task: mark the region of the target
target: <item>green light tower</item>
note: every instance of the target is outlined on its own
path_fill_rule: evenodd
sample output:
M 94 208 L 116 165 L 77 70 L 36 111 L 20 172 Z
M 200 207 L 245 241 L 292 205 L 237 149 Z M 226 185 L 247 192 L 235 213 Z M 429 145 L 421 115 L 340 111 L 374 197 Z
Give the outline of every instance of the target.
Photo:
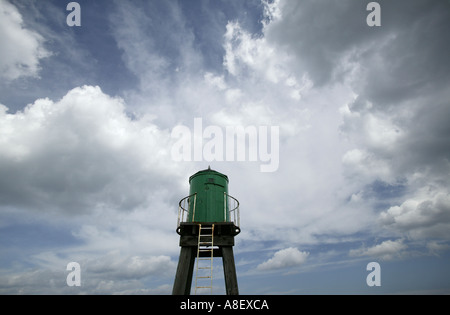
M 180 255 L 172 293 L 174 295 L 190 295 L 195 266 L 195 294 L 200 293 L 207 289 L 212 292 L 213 264 L 213 257 L 222 257 L 226 290 L 227 295 L 239 295 L 238 286 L 233 252 L 234 238 L 240 231 L 239 212 L 239 201 L 228 194 L 228 177 L 209 168 L 196 173 L 189 178 L 190 188 L 189 196 L 182 199 L 179 203 L 179 209 L 177 227 L 177 232 L 180 236 Z

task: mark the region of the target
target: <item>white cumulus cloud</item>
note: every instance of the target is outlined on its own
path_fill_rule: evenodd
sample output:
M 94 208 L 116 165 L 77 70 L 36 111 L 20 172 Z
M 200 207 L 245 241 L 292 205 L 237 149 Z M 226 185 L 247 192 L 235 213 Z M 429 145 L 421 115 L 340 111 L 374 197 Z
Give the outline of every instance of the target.
M 283 249 L 276 252 L 273 257 L 257 266 L 257 270 L 269 270 L 280 269 L 298 266 L 304 263 L 309 255 L 309 252 L 300 252 L 297 248 L 289 247 L 290 248 Z
M 405 232 L 409 236 L 415 239 L 437 238 L 450 239 L 450 194 L 444 189 L 439 189 L 435 187 L 425 187 L 417 191 L 416 195 L 406 200 L 400 206 L 393 206 L 381 213 L 379 218 L 381 223 L 386 227 L 401 232 Z
M 45 49 L 43 45 L 45 40 L 41 35 L 34 31 L 26 28 L 22 16 L 15 6 L 4 0 L 0 0 L 0 77 L 7 80 L 13 80 L 23 76 L 30 76 L 34 77 L 38 75 L 40 59 L 50 56 L 52 54 Z
M 383 260 L 390 260 L 401 257 L 405 253 L 401 251 L 405 250 L 408 246 L 404 244 L 402 239 L 400 239 L 395 241 L 389 240 L 383 242 L 379 244 L 372 247 L 367 248 L 363 248 L 350 250 L 349 255 L 352 256 L 367 256 L 377 258 Z
M 123 210 L 130 210 L 148 203 L 157 192 L 162 200 L 164 195 L 160 188 L 166 176 L 160 176 L 164 168 L 167 175 L 176 170 L 176 165 L 170 166 L 170 141 L 169 131 L 164 131 L 147 121 L 145 117 L 132 119 L 126 115 L 124 100 L 111 97 L 103 93 L 99 87 L 83 86 L 71 90 L 60 100 L 56 102 L 49 99 L 39 99 L 25 109 L 9 115 L 5 106 L 0 107 L 0 170 L 2 174 L 0 181 L 2 206 L 8 206 L 50 210 L 71 213 L 82 213 L 97 208 L 109 208 Z

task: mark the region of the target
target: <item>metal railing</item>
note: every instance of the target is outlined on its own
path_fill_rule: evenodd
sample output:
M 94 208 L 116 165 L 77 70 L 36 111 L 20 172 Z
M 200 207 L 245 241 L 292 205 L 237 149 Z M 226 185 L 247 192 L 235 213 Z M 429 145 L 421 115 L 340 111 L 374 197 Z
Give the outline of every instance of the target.
M 238 228 L 240 225 L 240 220 L 239 201 L 235 198 L 225 192 L 224 193 L 224 217 L 227 222 L 233 222 Z M 188 222 L 189 218 L 189 214 L 190 208 L 193 211 L 192 220 L 195 218 L 196 202 L 197 196 L 197 192 L 180 200 L 179 205 L 178 212 L 177 227 L 179 227 L 182 222 Z M 227 204 L 229 211 L 228 210 L 229 216 L 227 216 Z M 191 208 L 190 206 L 191 202 L 193 204 Z
M 188 196 L 180 200 L 179 205 L 178 212 L 177 227 L 179 227 L 181 222 L 187 222 L 187 221 L 189 217 L 189 213 L 190 203 L 193 202 L 193 208 L 194 214 L 193 214 L 195 217 L 195 211 L 196 197 L 196 193 L 193 194 Z
M 224 193 L 224 202 L 225 206 L 224 207 L 224 211 L 226 211 L 226 203 L 228 203 L 229 212 L 229 221 L 234 223 L 237 227 L 240 227 L 240 219 L 239 202 L 238 200 L 225 192 Z M 225 217 L 226 219 L 226 214 Z M 228 202 L 227 201 L 228 198 Z

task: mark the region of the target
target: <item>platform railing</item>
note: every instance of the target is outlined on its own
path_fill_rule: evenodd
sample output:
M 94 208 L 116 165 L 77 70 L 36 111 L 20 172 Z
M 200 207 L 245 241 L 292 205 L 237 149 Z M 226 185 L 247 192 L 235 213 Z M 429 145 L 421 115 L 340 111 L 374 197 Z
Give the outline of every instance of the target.
M 240 219 L 239 202 L 238 200 L 225 192 L 224 193 L 224 203 L 225 203 L 224 207 L 224 211 L 226 211 L 226 205 L 228 202 L 229 214 L 229 218 L 230 222 L 232 222 L 238 227 L 240 227 Z M 226 214 L 225 217 L 226 219 Z
M 225 192 L 224 193 L 224 217 L 228 222 L 232 222 L 238 227 L 240 227 L 240 220 L 239 201 L 235 198 Z M 177 228 L 184 222 L 188 222 L 189 218 L 190 204 L 193 203 L 192 209 L 193 213 L 192 218 L 195 218 L 196 202 L 197 197 L 197 193 L 188 196 L 181 199 L 179 203 L 177 224 Z M 229 216 L 227 216 L 227 204 L 229 211 Z
M 196 193 L 193 194 L 188 196 L 180 200 L 179 205 L 178 212 L 177 227 L 179 227 L 181 222 L 187 222 L 187 221 L 189 217 L 189 213 L 190 203 L 193 202 L 193 206 L 194 216 L 195 216 L 196 195 L 198 195 Z

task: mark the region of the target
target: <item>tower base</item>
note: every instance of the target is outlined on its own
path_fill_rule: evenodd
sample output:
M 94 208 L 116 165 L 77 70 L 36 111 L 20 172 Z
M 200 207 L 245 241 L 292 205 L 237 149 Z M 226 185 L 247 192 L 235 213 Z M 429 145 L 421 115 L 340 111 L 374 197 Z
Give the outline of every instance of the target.
M 199 223 L 181 223 L 177 231 L 180 236 L 180 242 L 181 250 L 172 293 L 174 295 L 190 295 L 191 290 L 194 266 L 197 255 Z M 222 257 L 226 291 L 227 295 L 239 295 L 235 264 L 233 251 L 234 241 L 234 236 L 238 234 L 241 230 L 231 222 L 221 222 L 217 223 L 200 223 L 205 226 L 214 224 L 214 247 L 219 247 L 214 249 L 213 257 Z

